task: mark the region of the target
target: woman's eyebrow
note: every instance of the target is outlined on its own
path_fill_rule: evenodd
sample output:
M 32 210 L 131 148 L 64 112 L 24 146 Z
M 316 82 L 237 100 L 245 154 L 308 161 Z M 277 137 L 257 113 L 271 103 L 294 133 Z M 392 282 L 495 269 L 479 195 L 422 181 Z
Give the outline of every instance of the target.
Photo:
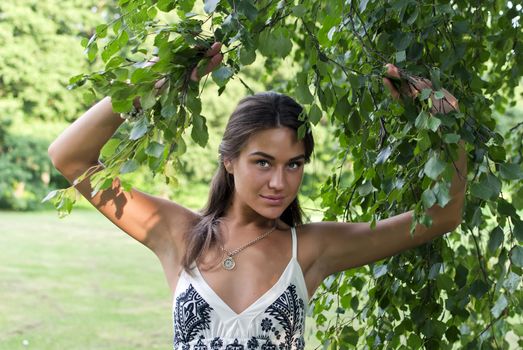
M 275 157 L 266 153 L 260 151 L 256 151 L 249 154 L 249 156 L 261 156 L 267 158 L 271 160 L 275 160 Z M 299 159 L 305 159 L 305 155 L 303 154 L 300 155 L 292 158 L 288 161 L 295 161 Z

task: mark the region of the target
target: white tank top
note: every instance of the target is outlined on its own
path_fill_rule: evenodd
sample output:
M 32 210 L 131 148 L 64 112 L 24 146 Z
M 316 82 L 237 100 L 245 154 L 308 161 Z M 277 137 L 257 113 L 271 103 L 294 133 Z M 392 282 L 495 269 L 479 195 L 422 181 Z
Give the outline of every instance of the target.
M 211 288 L 205 281 L 196 265 L 192 269 L 194 276 L 190 276 L 183 269 L 173 296 L 174 349 L 194 350 L 240 350 L 263 349 L 269 350 L 284 349 L 292 350 L 299 349 L 304 349 L 304 337 L 306 310 L 308 302 L 308 294 L 303 273 L 297 259 L 297 241 L 295 228 L 292 226 L 292 257 L 278 281 L 265 293 L 245 310 L 238 314 L 229 307 Z

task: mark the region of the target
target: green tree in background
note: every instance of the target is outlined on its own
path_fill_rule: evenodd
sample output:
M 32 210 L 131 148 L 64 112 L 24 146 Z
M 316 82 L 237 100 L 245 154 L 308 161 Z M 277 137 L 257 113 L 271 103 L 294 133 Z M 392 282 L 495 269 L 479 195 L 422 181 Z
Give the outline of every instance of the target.
M 64 187 L 67 183 L 51 168 L 46 152 L 49 143 L 59 130 L 55 131 L 54 122 L 70 120 L 87 107 L 81 97 L 82 91 L 67 91 L 68 77 L 80 71 L 93 69 L 84 57 L 78 43 L 81 37 L 87 37 L 92 34 L 95 22 L 100 20 L 101 12 L 107 10 L 97 1 L 88 0 L 50 1 L 22 0 L 0 2 L 0 60 L 2 64 L 0 71 L 0 160 L 0 208 L 26 210 L 38 207 L 42 196 L 49 191 L 48 184 L 53 183 Z
M 140 96 L 143 112 L 128 122 L 125 130 L 107 144 L 102 154 L 106 169 L 92 176 L 95 191 L 107 188 L 116 175 L 131 173 L 143 165 L 169 182 L 173 181 L 187 149 L 186 134 L 202 147 L 210 140 L 208 120 L 202 115 L 201 90 L 211 82 L 194 83 L 189 79 L 192 69 L 206 67 L 205 50 L 215 41 L 224 42 L 225 64 L 211 74 L 220 94 L 226 94 L 231 80 L 247 85 L 250 65 L 263 55 L 265 68 L 257 73 L 271 88 L 294 95 L 306 108 L 305 118 L 310 125 L 328 124 L 331 129 L 333 153 L 337 162 L 331 175 L 325 178 L 319 193 L 325 220 L 376 221 L 414 208 L 418 222 L 431 225 L 425 210 L 435 204 L 443 206 L 449 201 L 449 186 L 458 139 L 466 140 L 470 166 L 469 189 L 463 223 L 458 231 L 423 246 L 373 265 L 330 276 L 313 301 L 313 315 L 318 326 L 317 339 L 333 348 L 437 348 L 498 349 L 507 347 L 506 332 L 522 336 L 521 315 L 523 296 L 520 287 L 523 264 L 523 223 L 518 212 L 523 206 L 521 198 L 523 124 L 509 120 L 509 132 L 503 134 L 497 126 L 499 117 L 513 101 L 523 73 L 522 8 L 518 2 L 484 1 L 473 3 L 465 1 L 332 1 L 210 0 L 195 4 L 195 0 L 119 0 L 120 16 L 97 27 L 94 36 L 83 41 L 89 60 L 101 59 L 105 68 L 72 77 L 71 87 L 86 85 L 99 96 L 110 95 L 116 112 L 130 113 L 133 99 Z M 383 65 L 390 62 L 401 68 L 403 84 L 410 84 L 417 75 L 431 79 L 433 88 L 421 90 L 416 100 L 392 101 L 382 87 Z M 460 100 L 460 111 L 449 115 L 430 115 L 431 96 L 440 101 L 444 98 L 442 85 Z M 69 212 L 74 204 L 73 187 L 51 192 L 48 196 L 62 212 Z M 282 62 L 296 68 L 295 77 L 279 76 Z M 158 92 L 153 86 L 161 77 L 167 81 Z M 153 55 L 159 58 L 154 66 L 145 65 Z M 132 182 L 124 181 L 122 185 L 129 189 Z

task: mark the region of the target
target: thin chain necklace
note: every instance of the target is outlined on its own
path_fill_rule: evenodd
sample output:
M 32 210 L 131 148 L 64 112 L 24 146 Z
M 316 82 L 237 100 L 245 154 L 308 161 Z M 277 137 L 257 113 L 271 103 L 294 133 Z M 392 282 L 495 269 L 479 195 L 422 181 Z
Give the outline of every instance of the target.
M 276 223 L 275 226 L 270 229 L 270 230 L 259 236 L 253 240 L 242 246 L 230 252 L 222 246 L 221 248 L 223 252 L 227 255 L 222 262 L 222 267 L 225 269 L 231 271 L 229 270 L 235 269 L 234 268 L 236 264 L 234 259 L 233 256 L 239 253 L 246 248 L 254 244 L 260 240 L 266 237 L 276 229 Z

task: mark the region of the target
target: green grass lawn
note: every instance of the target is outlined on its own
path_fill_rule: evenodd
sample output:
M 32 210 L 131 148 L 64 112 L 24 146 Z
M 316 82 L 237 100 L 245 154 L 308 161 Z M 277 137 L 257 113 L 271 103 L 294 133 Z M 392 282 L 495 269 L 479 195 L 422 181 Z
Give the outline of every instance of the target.
M 0 212 L 0 350 L 35 349 L 41 350 L 84 349 L 109 349 L 113 350 L 146 349 L 168 349 L 172 348 L 171 307 L 170 292 L 159 262 L 153 253 L 131 238 L 96 211 L 75 209 L 70 216 L 60 220 L 54 211 L 33 213 Z M 308 320 L 308 335 L 312 330 L 312 320 Z M 318 344 L 315 339 L 307 344 L 314 347 Z
M 0 337 L 0 350 L 31 349 L 112 349 L 170 349 L 172 336 L 170 292 L 159 262 L 154 254 L 121 231 L 98 212 L 92 211 L 76 210 L 67 218 L 60 220 L 54 212 L 26 213 L 0 212 Z

